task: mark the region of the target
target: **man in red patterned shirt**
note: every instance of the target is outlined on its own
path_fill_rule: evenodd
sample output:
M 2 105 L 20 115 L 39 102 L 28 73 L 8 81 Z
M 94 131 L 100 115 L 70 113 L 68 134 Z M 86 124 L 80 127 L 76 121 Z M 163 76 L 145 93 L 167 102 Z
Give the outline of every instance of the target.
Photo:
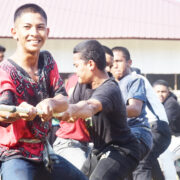
M 0 148 L 1 174 L 3 180 L 7 180 L 11 179 L 16 180 L 32 180 L 36 179 L 41 180 L 57 179 L 76 180 L 86 179 L 83 174 L 64 159 L 54 154 L 53 156 L 48 153 L 48 148 L 46 138 L 51 126 L 51 121 L 53 114 L 65 111 L 67 109 L 68 105 L 66 94 L 63 86 L 63 82 L 59 76 L 59 75 L 56 63 L 50 53 L 46 51 L 40 53 L 40 50 L 44 43 L 48 35 L 49 31 L 47 27 L 47 16 L 42 8 L 35 4 L 25 4 L 17 9 L 14 16 L 14 26 L 11 30 L 13 37 L 17 42 L 17 47 L 15 53 L 8 59 L 3 61 L 0 65 L 0 104 L 13 105 L 29 109 L 29 113 L 25 114 L 19 113 L 9 113 L 0 111 Z M 37 115 L 37 109 L 41 110 L 44 113 L 41 115 Z M 51 173 L 48 169 L 50 165 Z M 46 164 L 48 168 L 44 168 Z M 54 163 L 48 163 L 48 159 L 50 162 Z

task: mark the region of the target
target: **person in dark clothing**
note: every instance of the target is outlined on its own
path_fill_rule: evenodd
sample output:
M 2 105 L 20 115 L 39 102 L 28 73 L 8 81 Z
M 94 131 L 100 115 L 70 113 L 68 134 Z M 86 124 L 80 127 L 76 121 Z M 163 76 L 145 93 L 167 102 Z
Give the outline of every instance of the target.
M 170 129 L 171 129 L 171 134 L 177 136 L 179 136 L 180 134 L 180 107 L 178 102 L 177 101 L 177 97 L 171 92 L 169 92 L 169 94 L 165 101 L 163 103 L 164 106 L 168 117 Z
M 180 106 L 177 100 L 177 99 L 176 95 L 172 93 L 169 89 L 169 86 L 167 82 L 163 80 L 158 80 L 153 83 L 153 86 L 161 102 L 164 106 L 166 111 L 169 123 L 169 125 L 171 132 L 172 135 L 179 136 L 180 134 Z
M 171 145 L 170 143 L 169 150 L 172 152 L 173 156 L 173 160 L 175 161 L 175 165 L 177 172 L 177 173 L 180 178 L 180 167 L 178 166 L 180 157 L 180 148 L 179 150 L 180 140 L 180 106 L 177 100 L 177 99 L 176 95 L 172 93 L 169 89 L 169 87 L 168 83 L 164 80 L 160 80 L 162 79 L 155 81 L 153 84 L 154 89 L 158 96 L 162 104 L 163 104 L 167 115 L 172 136 L 171 141 Z
M 68 109 L 60 120 L 72 122 L 79 118 L 85 119 L 87 123 L 91 139 L 94 144 L 93 148 L 82 168 L 82 172 L 88 176 L 90 180 L 122 180 L 130 174 L 137 167 L 139 160 L 139 143 L 128 127 L 126 117 L 126 109 L 118 85 L 114 79 L 110 78 L 105 70 L 106 65 L 105 54 L 101 44 L 95 40 L 88 40 L 80 43 L 73 49 L 73 61 L 78 78 L 78 82 L 70 99 L 70 104 Z

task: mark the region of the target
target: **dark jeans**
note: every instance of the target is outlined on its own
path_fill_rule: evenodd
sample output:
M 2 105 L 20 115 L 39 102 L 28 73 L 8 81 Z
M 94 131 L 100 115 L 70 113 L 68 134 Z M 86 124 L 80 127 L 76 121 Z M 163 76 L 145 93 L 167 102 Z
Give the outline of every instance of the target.
M 38 163 L 22 159 L 13 159 L 3 162 L 1 162 L 1 178 L 4 180 L 87 180 L 87 179 L 82 173 L 66 160 L 59 156 L 56 157 L 59 159 L 59 162 L 55 164 L 51 173 L 45 169 L 45 168 L 43 163 Z
M 161 153 L 162 153 L 166 150 L 170 143 L 171 139 L 171 137 L 169 127 L 167 123 L 163 121 L 155 121 L 151 126 L 153 141 L 153 145 L 151 150 L 145 158 L 141 161 L 140 162 L 136 170 L 133 174 L 134 175 L 133 178 L 135 180 L 152 180 L 153 177 L 153 180 L 164 180 L 164 177 L 161 170 L 157 159 Z
M 89 180 L 122 180 L 130 174 L 131 174 L 133 170 L 137 167 L 138 163 L 138 160 L 131 155 L 127 155 L 124 151 L 119 150 L 110 148 L 107 152 L 102 155 L 99 160 L 94 157 L 95 156 L 91 154 L 90 153 L 88 158 L 85 162 L 82 168 L 82 172 L 88 176 L 89 178 Z M 94 166 L 94 167 L 91 171 L 92 166 Z M 138 147 L 139 149 L 139 144 Z

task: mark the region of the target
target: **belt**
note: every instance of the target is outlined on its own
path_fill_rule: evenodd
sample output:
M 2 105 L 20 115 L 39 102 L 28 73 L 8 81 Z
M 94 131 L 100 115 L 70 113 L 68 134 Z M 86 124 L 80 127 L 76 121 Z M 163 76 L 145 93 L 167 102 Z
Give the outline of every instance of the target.
M 43 142 L 39 139 L 30 139 L 22 138 L 17 141 L 19 142 L 32 143 L 38 143 Z
M 45 166 L 49 172 L 51 172 L 53 168 L 53 164 L 55 163 L 59 163 L 59 159 L 54 152 L 47 139 L 44 141 L 43 141 L 44 146 L 43 155 L 43 161 Z M 43 142 L 40 139 L 30 139 L 22 138 L 18 140 L 19 142 L 34 143 L 38 143 Z

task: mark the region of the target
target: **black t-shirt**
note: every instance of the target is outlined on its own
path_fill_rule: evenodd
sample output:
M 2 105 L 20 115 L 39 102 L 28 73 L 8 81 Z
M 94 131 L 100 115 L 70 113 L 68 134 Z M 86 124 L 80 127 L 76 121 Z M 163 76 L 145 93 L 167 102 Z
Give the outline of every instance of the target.
M 101 149 L 105 147 L 110 144 L 117 144 L 122 146 L 127 147 L 128 144 L 133 141 L 136 141 L 134 137 L 131 133 L 129 128 L 127 124 L 126 115 L 126 110 L 124 102 L 119 88 L 117 83 L 112 79 L 110 78 L 97 88 L 93 90 L 88 86 L 90 85 L 81 84 L 77 84 L 71 97 L 70 102 L 70 103 L 74 104 L 82 100 L 95 99 L 101 102 L 103 109 L 92 117 L 92 122 L 90 127 L 89 128 L 90 135 L 92 140 L 94 144 L 94 148 L 97 149 Z

